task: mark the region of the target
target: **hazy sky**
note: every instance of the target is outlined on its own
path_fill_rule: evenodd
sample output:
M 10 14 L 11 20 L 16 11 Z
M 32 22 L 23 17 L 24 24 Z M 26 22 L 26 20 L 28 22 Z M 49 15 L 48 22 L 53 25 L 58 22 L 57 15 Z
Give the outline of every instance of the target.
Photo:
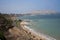
M 0 12 L 9 13 L 20 13 L 33 10 L 51 10 L 60 11 L 60 0 L 0 0 Z

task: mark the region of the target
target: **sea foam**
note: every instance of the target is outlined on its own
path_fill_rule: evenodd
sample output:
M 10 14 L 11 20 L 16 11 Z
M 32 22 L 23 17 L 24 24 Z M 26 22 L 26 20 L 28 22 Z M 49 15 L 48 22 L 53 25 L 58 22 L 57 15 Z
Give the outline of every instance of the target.
M 56 40 L 56 39 L 47 35 L 40 33 L 37 32 L 31 28 L 25 25 L 24 26 L 23 28 L 25 28 L 34 34 L 35 34 L 41 37 L 46 39 L 47 40 Z M 29 24 L 29 23 L 28 22 L 28 24 Z

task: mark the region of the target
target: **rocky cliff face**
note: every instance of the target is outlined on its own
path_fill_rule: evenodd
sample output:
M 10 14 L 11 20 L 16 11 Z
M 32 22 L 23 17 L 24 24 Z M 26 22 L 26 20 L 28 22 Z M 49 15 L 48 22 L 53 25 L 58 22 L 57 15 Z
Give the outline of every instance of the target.
M 10 21 L 8 20 L 4 17 L 0 15 L 1 16 L 0 19 L 0 32 L 1 34 L 1 30 L 3 34 L 2 34 L 5 38 L 7 40 L 45 40 L 45 38 L 40 37 L 34 34 L 28 30 L 24 28 L 23 29 L 24 25 L 25 24 L 21 25 L 22 20 L 21 22 L 21 20 L 16 21 L 18 20 L 14 20 L 15 25 L 12 25 L 13 21 L 12 23 L 10 19 Z M 2 39 L 3 39 L 3 38 L 2 37 Z

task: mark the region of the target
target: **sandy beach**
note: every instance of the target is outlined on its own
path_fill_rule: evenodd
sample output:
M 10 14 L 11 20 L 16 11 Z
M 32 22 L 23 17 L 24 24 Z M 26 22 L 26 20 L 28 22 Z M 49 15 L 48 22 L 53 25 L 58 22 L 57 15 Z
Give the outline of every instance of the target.
M 20 23 L 21 27 L 26 31 L 28 32 L 26 33 L 32 34 L 30 35 L 35 36 L 33 37 L 39 40 L 57 40 L 51 37 L 49 37 L 40 33 L 35 32 L 34 30 L 26 26 L 26 25 L 30 24 L 28 23 L 23 21 L 23 22 Z
M 32 29 L 25 25 L 29 25 L 29 23 L 24 21 L 20 22 L 18 20 L 17 24 L 18 22 L 18 26 L 14 26 L 14 27 L 8 30 L 9 31 L 5 33 L 5 36 L 7 40 L 56 40 L 56 39 L 48 37 L 44 35 L 37 32 L 36 32 Z

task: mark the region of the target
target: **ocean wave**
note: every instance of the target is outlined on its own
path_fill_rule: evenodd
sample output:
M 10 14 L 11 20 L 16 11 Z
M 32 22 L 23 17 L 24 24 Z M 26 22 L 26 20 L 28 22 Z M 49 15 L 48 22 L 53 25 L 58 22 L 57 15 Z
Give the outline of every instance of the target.
M 35 30 L 26 25 L 25 24 L 23 28 L 27 28 L 25 29 L 28 30 L 34 34 L 39 35 L 41 37 L 46 39 L 47 40 L 56 40 L 56 39 L 50 36 L 46 35 L 45 34 L 36 32 Z M 27 21 L 26 23 L 29 25 L 29 23 Z
M 46 38 L 46 40 L 56 40 L 56 39 L 47 35 L 45 35 L 41 33 L 39 33 L 35 31 L 27 26 L 23 26 L 31 32 L 35 34 L 40 36 L 41 37 Z

